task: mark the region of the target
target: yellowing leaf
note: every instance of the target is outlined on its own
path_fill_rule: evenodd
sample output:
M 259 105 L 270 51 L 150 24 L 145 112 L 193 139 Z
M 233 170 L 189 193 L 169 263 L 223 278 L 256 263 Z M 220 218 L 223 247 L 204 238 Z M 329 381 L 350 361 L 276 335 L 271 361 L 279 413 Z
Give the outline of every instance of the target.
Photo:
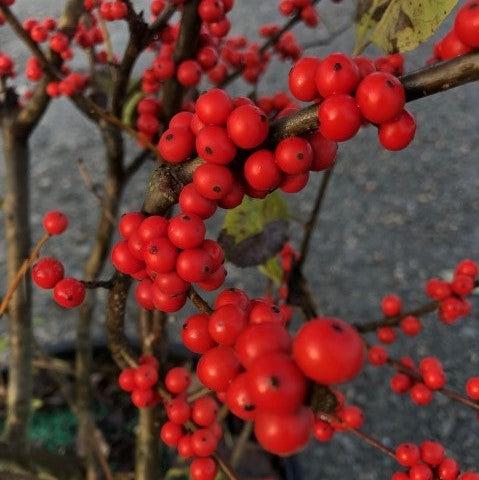
M 278 257 L 271 258 L 266 262 L 258 267 L 259 271 L 271 280 L 278 286 L 281 284 L 283 273 Z
M 359 0 L 357 11 L 356 40 L 355 54 L 360 53 L 371 42 L 388 53 L 409 51 L 415 48 L 430 37 L 435 32 L 457 3 L 457 0 Z
M 288 209 L 285 201 L 281 195 L 277 192 L 273 192 L 264 199 L 253 199 L 245 196 L 243 203 L 234 209 L 227 212 L 224 223 L 223 231 L 234 238 L 235 242 L 238 243 L 262 232 L 267 224 L 279 220 L 283 220 L 288 218 Z

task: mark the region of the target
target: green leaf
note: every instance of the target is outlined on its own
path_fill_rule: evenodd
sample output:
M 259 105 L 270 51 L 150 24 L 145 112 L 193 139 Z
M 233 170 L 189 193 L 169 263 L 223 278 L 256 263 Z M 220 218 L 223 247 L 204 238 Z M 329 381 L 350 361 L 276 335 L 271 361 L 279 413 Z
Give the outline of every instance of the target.
M 289 215 L 287 205 L 283 197 L 278 192 L 274 192 L 263 199 L 253 199 L 245 196 L 243 203 L 234 209 L 227 212 L 224 223 L 223 230 L 234 239 L 237 244 L 262 232 L 267 224 L 279 220 L 287 220 Z
M 271 280 L 278 286 L 281 284 L 283 273 L 278 256 L 274 256 L 276 257 L 271 258 L 263 264 L 258 267 L 259 271 Z
M 356 41 L 355 54 L 361 53 L 368 44 L 372 43 L 388 53 L 410 51 L 432 36 L 457 3 L 457 0 L 358 0 L 356 26 Z

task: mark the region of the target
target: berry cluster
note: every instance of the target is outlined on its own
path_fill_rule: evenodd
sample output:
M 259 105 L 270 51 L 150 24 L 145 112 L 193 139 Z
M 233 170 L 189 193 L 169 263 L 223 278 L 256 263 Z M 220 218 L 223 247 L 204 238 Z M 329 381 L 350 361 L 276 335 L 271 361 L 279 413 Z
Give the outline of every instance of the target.
M 111 260 L 117 270 L 134 278 L 139 281 L 136 291 L 136 298 L 139 305 L 148 310 L 156 309 L 166 312 L 175 312 L 182 308 L 186 301 L 188 291 L 193 282 L 206 291 L 216 290 L 223 284 L 226 274 L 224 266 L 224 252 L 216 241 L 205 239 L 205 224 L 199 216 L 192 214 L 181 214 L 170 219 L 160 216 L 150 216 L 145 218 L 140 212 L 131 212 L 122 216 L 119 223 L 119 231 L 122 238 L 112 249 Z
M 442 480 L 479 480 L 479 473 L 471 471 L 461 473 L 460 465 L 452 458 L 446 456 L 444 446 L 440 443 L 435 441 L 427 440 L 418 445 L 411 443 L 405 443 L 398 445 L 395 451 L 395 456 L 398 463 L 403 467 L 407 468 L 407 472 L 396 472 L 391 478 L 391 480 L 431 480 L 435 479 Z
M 56 303 L 64 308 L 73 308 L 78 306 L 83 302 L 85 295 L 85 285 L 80 281 L 71 277 L 64 278 L 64 268 L 62 263 L 53 257 L 43 257 L 34 264 L 31 273 L 32 279 L 35 285 L 42 289 L 53 289 L 53 297 Z M 48 235 L 53 236 L 62 234 L 68 228 L 68 219 L 61 211 L 51 211 L 46 213 L 43 219 L 43 227 Z
M 243 290 L 229 289 L 222 292 L 217 296 L 214 310 L 210 315 L 200 314 L 190 316 L 185 322 L 182 332 L 183 344 L 192 351 L 201 354 L 196 371 L 197 376 L 204 386 L 215 392 L 220 400 L 225 403 L 233 414 L 244 420 L 254 421 L 256 438 L 262 447 L 269 452 L 284 455 L 292 454 L 302 448 L 308 441 L 313 430 L 314 416 L 307 402 L 308 383 L 312 381 L 327 385 L 334 385 L 349 381 L 359 373 L 364 363 L 364 345 L 356 330 L 341 320 L 329 318 L 320 318 L 310 321 L 293 338 L 285 327 L 285 319 L 281 308 L 264 299 L 249 299 Z
M 458 10 L 452 30 L 439 42 L 435 44 L 433 61 L 447 60 L 470 52 L 479 48 L 479 1 L 475 0 L 470 0 Z
M 370 123 L 377 126 L 379 139 L 384 148 L 394 151 L 406 148 L 414 138 L 416 126 L 413 116 L 404 109 L 405 103 L 405 92 L 401 83 L 393 74 L 383 71 L 378 71 L 372 62 L 367 63 L 364 58 L 358 60 L 341 53 L 332 53 L 322 60 L 312 57 L 304 57 L 295 64 L 289 74 L 289 88 L 295 97 L 303 101 L 315 101 L 319 103 L 318 113 L 319 130 L 324 137 L 332 141 L 339 142 L 348 140 L 356 135 L 362 124 Z

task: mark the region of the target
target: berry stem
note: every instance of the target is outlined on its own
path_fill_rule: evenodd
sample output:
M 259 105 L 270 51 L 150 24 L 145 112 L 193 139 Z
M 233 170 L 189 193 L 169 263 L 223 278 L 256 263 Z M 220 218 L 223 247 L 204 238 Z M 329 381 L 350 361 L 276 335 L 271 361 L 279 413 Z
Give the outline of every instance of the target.
M 206 300 L 205 300 L 198 294 L 194 288 L 190 288 L 188 295 L 189 298 L 197 309 L 202 313 L 210 315 L 213 311 L 213 310 Z
M 1 302 L 0 307 L 0 318 L 4 314 L 8 307 L 8 305 L 11 299 L 22 280 L 25 275 L 28 271 L 32 265 L 38 258 L 41 249 L 51 236 L 46 232 L 37 242 L 34 246 L 29 257 L 25 260 L 21 266 L 12 282 L 8 288 L 6 293 Z

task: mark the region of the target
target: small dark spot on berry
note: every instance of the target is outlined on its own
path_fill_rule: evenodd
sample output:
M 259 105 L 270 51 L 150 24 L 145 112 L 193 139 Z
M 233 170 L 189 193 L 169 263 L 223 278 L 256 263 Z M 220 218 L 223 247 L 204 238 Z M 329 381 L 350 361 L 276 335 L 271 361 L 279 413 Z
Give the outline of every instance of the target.
M 338 62 L 334 64 L 333 69 L 336 71 L 338 71 L 342 69 L 343 68 L 341 63 L 339 62 Z
M 213 187 L 212 190 L 217 193 L 221 192 L 221 187 L 216 185 L 216 186 Z
M 186 221 L 190 221 L 191 219 L 191 217 L 187 215 L 183 215 L 182 218 L 182 219 Z
M 211 147 L 207 146 L 206 148 L 205 146 L 205 152 L 210 155 L 213 154 L 213 149 Z
M 278 388 L 280 385 L 280 379 L 278 377 L 274 376 L 273 375 L 270 379 L 271 386 L 275 388 Z
M 261 115 L 260 118 L 262 122 L 266 122 L 267 121 L 267 117 L 265 115 Z
M 297 156 L 298 159 L 302 160 L 304 157 L 303 153 L 298 153 Z
M 243 408 L 246 412 L 254 411 L 256 409 L 255 405 L 251 404 L 245 404 Z
M 152 246 L 149 248 L 149 252 L 153 255 L 156 255 L 158 252 L 158 248 L 156 246 Z
M 169 141 L 173 140 L 174 136 L 174 135 L 170 133 L 169 135 L 168 133 L 166 137 L 165 137 L 167 141 Z
M 342 326 L 339 325 L 335 323 L 334 324 L 333 322 L 332 327 L 335 331 L 340 332 L 341 332 L 342 334 L 343 330 Z
M 387 80 L 386 82 L 386 86 L 390 88 L 394 88 L 394 84 L 391 80 Z
M 280 311 L 281 311 L 279 307 L 275 305 L 275 306 L 272 307 L 272 311 L 275 313 L 280 313 Z

